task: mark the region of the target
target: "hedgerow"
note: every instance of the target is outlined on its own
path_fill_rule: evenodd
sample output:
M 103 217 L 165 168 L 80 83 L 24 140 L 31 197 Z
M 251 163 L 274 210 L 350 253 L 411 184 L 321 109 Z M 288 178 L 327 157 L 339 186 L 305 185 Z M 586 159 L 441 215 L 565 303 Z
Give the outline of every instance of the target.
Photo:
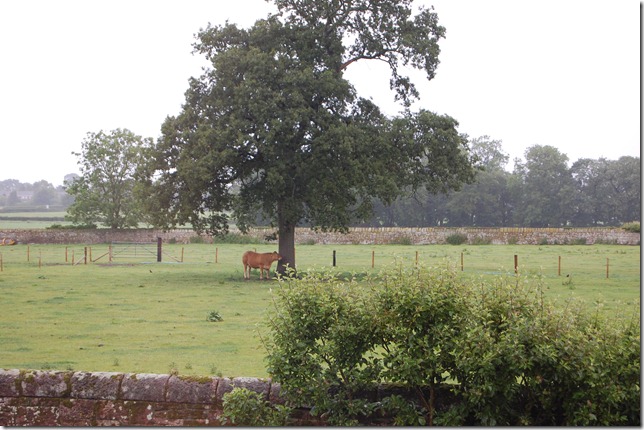
M 312 415 L 320 417 L 332 425 L 355 425 L 379 422 L 402 425 L 640 425 L 640 344 L 639 313 L 630 320 L 620 319 L 612 320 L 598 313 L 588 313 L 573 302 L 558 307 L 544 299 L 539 281 L 509 275 L 490 283 L 458 280 L 453 271 L 421 268 L 405 269 L 399 266 L 365 282 L 348 281 L 325 275 L 306 275 L 303 279 L 283 278 L 274 291 L 268 326 L 270 332 L 266 340 L 268 370 L 274 381 L 279 382 L 288 405 L 295 408 L 310 407 Z M 400 393 L 377 397 L 372 394 L 383 384 L 398 388 Z

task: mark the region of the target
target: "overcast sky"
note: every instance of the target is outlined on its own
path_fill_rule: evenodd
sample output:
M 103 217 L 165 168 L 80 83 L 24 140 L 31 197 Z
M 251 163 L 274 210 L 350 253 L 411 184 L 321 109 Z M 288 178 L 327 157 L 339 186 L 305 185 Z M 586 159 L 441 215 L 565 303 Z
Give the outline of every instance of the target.
M 227 20 L 247 28 L 274 8 L 263 0 L 91 0 L 0 0 L 0 180 L 15 179 L 30 183 L 43 180 L 62 186 L 64 175 L 78 172 L 77 159 L 71 152 L 79 152 L 86 133 L 125 128 L 145 137 L 158 138 L 164 117 L 179 113 L 190 76 L 198 76 L 205 61 L 191 54 L 195 33 L 209 23 L 222 24 Z M 569 157 L 570 164 L 580 158 L 618 158 L 623 155 L 640 156 L 640 55 L 640 2 L 635 0 L 540 0 L 416 0 L 416 4 L 434 5 L 440 24 L 446 27 L 436 78 L 428 83 L 419 73 L 416 80 L 422 96 L 414 106 L 454 117 L 460 123 L 459 131 L 473 137 L 487 135 L 501 142 L 511 160 L 523 157 L 526 149 L 536 144 L 554 146 Z M 399 110 L 388 87 L 388 76 L 376 61 L 351 64 L 346 74 L 362 96 L 371 97 L 388 114 L 395 115 Z

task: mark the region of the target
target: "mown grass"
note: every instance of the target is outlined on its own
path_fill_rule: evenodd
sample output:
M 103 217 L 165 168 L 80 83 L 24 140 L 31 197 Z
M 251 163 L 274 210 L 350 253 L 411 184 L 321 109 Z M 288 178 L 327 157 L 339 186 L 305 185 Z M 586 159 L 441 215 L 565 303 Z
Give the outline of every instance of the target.
M 121 257 L 108 262 L 107 245 L 91 246 L 92 263 L 83 265 L 84 245 L 19 245 L 0 248 L 2 267 L 0 274 L 0 368 L 16 368 L 165 373 L 175 371 L 181 374 L 265 377 L 264 352 L 258 330 L 271 303 L 271 288 L 278 288 L 277 281 L 259 281 L 259 272 L 253 271 L 251 281 L 243 281 L 241 254 L 250 248 L 264 253 L 275 250 L 276 245 L 195 244 L 185 245 L 165 244 L 162 264 L 152 254 L 140 253 L 137 258 Z M 514 255 L 518 256 L 520 275 L 543 280 L 546 297 L 564 305 L 571 298 L 585 300 L 588 308 L 627 318 L 639 313 L 640 281 L 640 247 L 614 245 L 568 246 L 483 245 L 479 246 L 415 245 L 300 245 L 296 251 L 299 272 L 333 270 L 343 276 L 377 276 L 380 271 L 395 264 L 415 265 L 418 252 L 418 263 L 431 267 L 452 267 L 464 278 L 485 282 L 504 275 L 514 276 Z M 213 322 L 207 318 L 213 311 L 221 315 L 223 321 Z M 336 268 L 332 267 L 333 249 L 336 253 Z M 606 259 L 609 259 L 609 279 L 606 278 Z M 558 260 L 561 255 L 561 277 L 558 273 Z

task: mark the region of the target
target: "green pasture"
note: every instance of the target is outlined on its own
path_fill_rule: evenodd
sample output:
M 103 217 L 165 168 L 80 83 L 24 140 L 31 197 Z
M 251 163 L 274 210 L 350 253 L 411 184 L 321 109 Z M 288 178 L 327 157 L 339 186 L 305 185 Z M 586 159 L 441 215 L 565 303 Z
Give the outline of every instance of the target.
M 21 245 L 0 247 L 0 368 L 49 369 L 158 373 L 177 372 L 184 375 L 212 375 L 265 377 L 264 352 L 259 333 L 271 300 L 271 288 L 280 288 L 277 281 L 259 281 L 259 271 L 253 271 L 251 281 L 244 281 L 240 255 L 249 249 L 265 252 L 277 250 L 275 245 L 195 244 L 163 244 L 163 262 L 156 262 L 156 244 L 127 249 L 115 246 L 109 262 L 108 245 Z M 418 263 L 428 267 L 451 267 L 466 279 L 490 281 L 499 276 L 514 276 L 514 256 L 517 255 L 519 276 L 542 280 L 546 297 L 564 306 L 572 298 L 584 301 L 588 309 L 607 312 L 616 317 L 629 318 L 639 314 L 640 284 L 640 247 L 611 245 L 574 246 L 482 245 L 381 245 L 300 245 L 295 249 L 299 271 L 332 271 L 361 279 L 397 264 L 412 266 Z M 213 315 L 221 315 L 222 321 L 211 321 Z M 332 267 L 334 249 L 336 253 L 336 267 Z
M 66 226 L 71 226 L 73 222 L 64 221 L 64 217 L 68 213 L 64 212 L 0 212 L 0 229 L 44 229 L 56 224 Z M 55 218 L 57 220 L 51 220 Z

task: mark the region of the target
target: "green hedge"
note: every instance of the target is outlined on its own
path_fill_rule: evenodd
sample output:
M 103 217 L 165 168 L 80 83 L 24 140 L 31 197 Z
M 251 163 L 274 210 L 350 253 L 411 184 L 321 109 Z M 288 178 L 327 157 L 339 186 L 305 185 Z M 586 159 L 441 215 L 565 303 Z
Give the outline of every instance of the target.
M 332 425 L 370 424 L 386 415 L 390 424 L 411 425 L 640 425 L 640 334 L 639 313 L 629 321 L 604 318 L 597 312 L 588 315 L 573 303 L 556 307 L 544 300 L 540 284 L 509 275 L 491 284 L 459 281 L 453 272 L 436 269 L 404 269 L 399 267 L 382 274 L 378 279 L 365 282 L 343 281 L 331 276 L 309 275 L 302 279 L 283 279 L 274 290 L 274 305 L 268 321 L 269 333 L 265 339 L 269 374 L 279 382 L 291 408 L 312 406 L 311 413 Z M 366 394 L 382 383 L 399 387 L 416 394 L 412 399 L 396 395 L 377 400 Z M 447 404 L 438 401 L 446 391 L 456 400 Z

